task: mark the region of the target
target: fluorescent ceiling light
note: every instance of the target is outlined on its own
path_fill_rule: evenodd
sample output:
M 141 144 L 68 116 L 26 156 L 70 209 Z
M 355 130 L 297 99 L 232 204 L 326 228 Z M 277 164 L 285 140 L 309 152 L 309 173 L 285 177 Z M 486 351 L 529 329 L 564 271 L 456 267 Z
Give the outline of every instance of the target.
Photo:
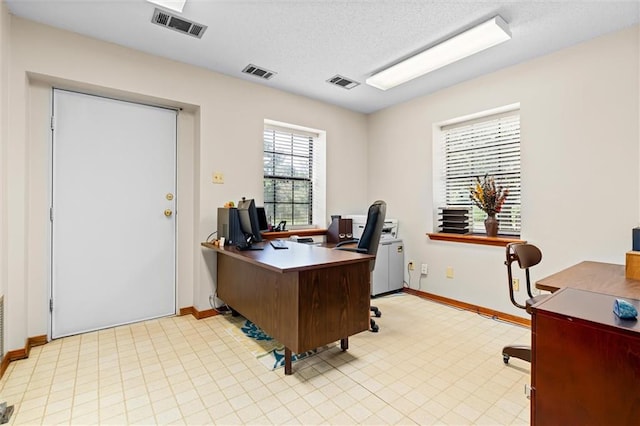
M 182 13 L 186 0 L 146 0 L 149 2 L 155 4 L 164 8 L 172 10 L 177 12 Z
M 499 15 L 495 17 L 407 59 L 365 79 L 367 84 L 382 90 L 389 89 L 459 60 L 511 39 L 511 35 L 507 24 Z

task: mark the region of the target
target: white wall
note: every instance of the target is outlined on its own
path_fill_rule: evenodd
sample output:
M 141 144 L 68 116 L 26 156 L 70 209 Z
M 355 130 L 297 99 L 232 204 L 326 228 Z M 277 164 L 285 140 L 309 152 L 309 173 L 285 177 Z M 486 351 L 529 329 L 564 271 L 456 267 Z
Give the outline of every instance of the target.
M 215 266 L 212 253 L 200 247 L 200 243 L 215 229 L 216 208 L 228 200 L 238 200 L 242 195 L 262 200 L 262 126 L 265 118 L 326 130 L 327 137 L 327 214 L 345 210 L 356 211 L 369 204 L 366 179 L 358 179 L 368 174 L 367 151 L 367 121 L 364 115 L 295 95 L 99 41 L 11 16 L 10 22 L 11 50 L 8 87 L 8 119 L 11 124 L 3 144 L 6 153 L 7 211 L 2 230 L 7 236 L 6 284 L 8 299 L 8 348 L 22 348 L 26 337 L 47 334 L 48 328 L 48 236 L 49 139 L 47 127 L 50 104 L 50 89 L 52 85 L 122 98 L 185 108 L 179 115 L 178 168 L 178 307 L 194 306 L 202 310 L 209 308 L 208 299 L 214 286 Z M 225 185 L 211 184 L 212 171 L 224 172 Z
M 540 278 L 582 260 L 624 263 L 625 252 L 631 249 L 631 229 L 639 224 L 639 108 L 638 104 L 639 76 L 639 30 L 637 26 L 449 88 L 373 114 L 369 118 L 370 150 L 370 196 L 385 198 L 389 205 L 388 215 L 399 218 L 406 259 L 429 264 L 429 274 L 422 282 L 421 290 L 458 300 L 521 316 L 527 316 L 511 306 L 508 298 L 504 248 L 428 240 L 425 234 L 434 231 L 433 225 L 438 206 L 433 204 L 432 149 L 434 123 L 517 102 L 521 104 L 522 198 L 522 238 L 539 246 L 543 252 L 543 262 L 531 272 L 533 279 Z M 454 279 L 445 279 L 446 266 L 454 267 Z M 411 287 L 418 288 L 418 271 L 413 274 Z

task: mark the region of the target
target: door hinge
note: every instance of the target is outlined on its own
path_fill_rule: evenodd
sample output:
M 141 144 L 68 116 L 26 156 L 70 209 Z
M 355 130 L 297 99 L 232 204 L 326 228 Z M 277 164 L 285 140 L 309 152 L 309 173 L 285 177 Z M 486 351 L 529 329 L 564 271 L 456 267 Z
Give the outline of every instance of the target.
M 50 300 L 49 307 L 51 314 L 53 311 L 53 302 L 52 298 Z
M 53 222 L 53 209 L 54 208 L 50 207 L 50 221 Z
M 55 125 L 55 119 L 53 115 L 52 114 L 50 122 L 50 126 L 51 130 L 54 130 L 55 126 L 54 123 Z

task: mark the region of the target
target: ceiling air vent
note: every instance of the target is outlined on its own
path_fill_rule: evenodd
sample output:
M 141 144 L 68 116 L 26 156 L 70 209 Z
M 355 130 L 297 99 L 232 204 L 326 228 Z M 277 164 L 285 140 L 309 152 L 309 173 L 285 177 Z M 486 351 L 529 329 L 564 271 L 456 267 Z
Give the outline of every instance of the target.
M 245 73 L 259 77 L 267 80 L 273 77 L 273 76 L 278 73 L 271 71 L 267 70 L 263 68 L 258 67 L 252 64 L 248 64 L 241 72 Z
M 349 79 L 340 75 L 335 75 L 335 76 L 327 80 L 328 83 L 336 85 L 342 87 L 346 89 L 351 89 L 361 84 L 357 82 Z
M 153 23 L 180 32 L 200 39 L 207 28 L 207 26 L 190 21 L 184 19 L 157 8 L 154 11 L 151 21 Z

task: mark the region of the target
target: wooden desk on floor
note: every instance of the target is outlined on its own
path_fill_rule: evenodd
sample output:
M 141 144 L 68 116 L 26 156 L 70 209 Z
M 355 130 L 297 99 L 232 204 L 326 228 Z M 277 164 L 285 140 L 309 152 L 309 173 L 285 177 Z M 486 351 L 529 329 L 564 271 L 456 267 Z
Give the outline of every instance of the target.
M 559 289 L 565 287 L 573 288 L 628 298 L 640 299 L 640 281 L 625 278 L 625 265 L 585 261 L 542 279 L 536 282 L 536 288 L 543 290 L 554 292 Z
M 370 255 L 360 254 L 293 242 L 286 242 L 289 248 L 276 250 L 266 241 L 263 250 L 240 251 L 234 247 L 220 248 L 209 243 L 201 244 L 217 252 L 217 296 L 234 310 L 253 322 L 268 334 L 285 346 L 285 374 L 292 374 L 291 352 L 300 353 L 340 340 L 342 350 L 348 349 L 348 337 L 369 329 L 370 279 L 369 263 L 374 257 Z

